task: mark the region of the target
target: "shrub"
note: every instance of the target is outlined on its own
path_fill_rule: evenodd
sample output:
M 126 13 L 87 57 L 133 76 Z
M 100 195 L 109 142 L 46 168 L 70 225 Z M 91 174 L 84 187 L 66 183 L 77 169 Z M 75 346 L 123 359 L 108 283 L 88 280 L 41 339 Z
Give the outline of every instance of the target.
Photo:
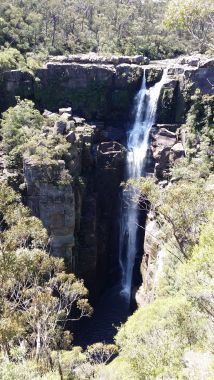
M 23 145 L 33 137 L 37 133 L 41 130 L 41 127 L 44 119 L 40 112 L 34 108 L 34 103 L 29 100 L 23 100 L 17 99 L 17 105 L 14 107 L 10 107 L 3 115 L 2 121 L 3 149 L 6 156 L 8 166 L 13 167 L 18 167 L 22 166 Z
M 25 64 L 25 60 L 23 56 L 17 49 L 13 48 L 9 47 L 11 48 L 6 48 L 0 51 L 0 75 L 5 71 L 19 68 L 21 66 L 22 68 Z

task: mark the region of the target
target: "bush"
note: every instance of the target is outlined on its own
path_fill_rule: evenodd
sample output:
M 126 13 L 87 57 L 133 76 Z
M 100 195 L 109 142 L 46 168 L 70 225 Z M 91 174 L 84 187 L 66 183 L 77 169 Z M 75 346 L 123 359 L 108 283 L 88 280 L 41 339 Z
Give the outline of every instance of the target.
M 0 51 L 0 75 L 5 71 L 20 68 L 18 67 L 23 67 L 25 64 L 25 60 L 21 53 L 16 49 L 14 48 L 6 48 Z
M 22 163 L 23 145 L 28 141 L 36 134 L 40 131 L 44 119 L 40 112 L 34 108 L 33 102 L 29 100 L 22 100 L 18 99 L 16 107 L 10 107 L 3 115 L 2 121 L 3 149 L 6 155 L 7 163 L 9 167 L 21 167 Z

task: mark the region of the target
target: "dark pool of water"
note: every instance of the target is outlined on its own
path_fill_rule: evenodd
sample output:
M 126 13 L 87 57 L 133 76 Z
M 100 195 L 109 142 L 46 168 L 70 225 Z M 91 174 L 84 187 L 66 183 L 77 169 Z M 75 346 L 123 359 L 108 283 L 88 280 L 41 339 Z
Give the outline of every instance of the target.
M 131 313 L 129 305 L 124 297 L 120 293 L 119 285 L 107 290 L 101 297 L 97 303 L 94 308 L 94 312 L 91 318 L 83 318 L 78 324 L 75 328 L 74 335 L 74 345 L 82 346 L 84 348 L 96 342 L 113 343 L 113 339 L 117 331 L 117 327 L 118 327 L 127 320 L 127 318 Z

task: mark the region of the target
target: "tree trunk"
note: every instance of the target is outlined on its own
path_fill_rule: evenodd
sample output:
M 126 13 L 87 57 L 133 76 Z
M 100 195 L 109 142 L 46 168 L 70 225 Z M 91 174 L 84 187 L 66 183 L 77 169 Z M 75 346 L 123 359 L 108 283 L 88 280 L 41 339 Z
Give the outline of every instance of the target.
M 53 22 L 53 26 L 52 41 L 52 45 L 54 48 L 55 44 L 56 29 L 57 25 L 57 17 L 55 14 L 52 18 Z
M 39 322 L 37 325 L 37 331 L 36 346 L 36 361 L 38 362 L 40 354 L 41 346 L 41 326 Z

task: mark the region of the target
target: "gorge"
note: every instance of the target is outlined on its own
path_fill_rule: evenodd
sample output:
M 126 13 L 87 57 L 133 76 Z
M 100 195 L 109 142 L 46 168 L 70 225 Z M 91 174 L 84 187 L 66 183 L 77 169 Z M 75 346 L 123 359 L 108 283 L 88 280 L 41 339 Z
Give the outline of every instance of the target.
M 42 222 L 49 232 L 51 255 L 65 258 L 68 270 L 74 272 L 85 281 L 95 305 L 101 294 L 107 291 L 106 299 L 99 301 L 101 313 L 89 322 L 89 326 L 96 323 L 96 328 L 108 308 L 109 312 L 108 326 L 101 327 L 100 335 L 88 340 L 85 345 L 102 339 L 103 330 L 112 330 L 105 341 L 111 341 L 115 331 L 111 326 L 114 322 L 111 307 L 115 308 L 116 317 L 115 324 L 125 321 L 130 311 L 128 305 L 132 294 L 140 284 L 132 284 L 132 273 L 134 268 L 143 274 L 143 289 L 139 298 L 148 296 L 151 287 L 149 275 L 152 265 L 156 258 L 150 251 L 153 240 L 147 234 L 153 221 L 148 220 L 145 235 L 145 243 L 143 248 L 144 231 L 138 231 L 138 210 L 136 205 L 124 206 L 129 200 L 132 194 L 126 191 L 121 195 L 121 182 L 130 178 L 138 179 L 142 175 L 152 174 L 162 187 L 167 185 L 169 167 L 186 154 L 179 126 L 185 121 L 190 96 L 199 88 L 202 95 L 213 95 L 214 69 L 213 60 L 202 59 L 194 60 L 189 59 L 171 60 L 150 63 L 143 57 L 128 57 L 108 58 L 82 55 L 74 57 L 52 57 L 45 67 L 37 70 L 34 75 L 18 70 L 4 72 L 0 87 L 2 97 L 1 110 L 5 111 L 9 106 L 14 105 L 17 96 L 33 100 L 44 116 L 46 120 L 60 116 L 53 126 L 57 136 L 64 136 L 70 145 L 62 157 L 53 164 L 42 165 L 31 156 L 24 159 L 24 182 L 20 183 L 13 171 L 3 167 L 2 170 L 9 183 L 20 188 L 25 203 Z M 61 186 L 59 180 L 66 171 L 72 179 Z M 46 139 L 52 132 L 53 127 L 44 127 L 42 132 Z M 146 157 L 150 159 L 152 173 L 145 167 Z M 122 291 L 126 296 L 124 301 L 120 293 L 121 269 L 122 271 Z
M 0 0 L 0 380 L 214 380 L 214 0 Z

